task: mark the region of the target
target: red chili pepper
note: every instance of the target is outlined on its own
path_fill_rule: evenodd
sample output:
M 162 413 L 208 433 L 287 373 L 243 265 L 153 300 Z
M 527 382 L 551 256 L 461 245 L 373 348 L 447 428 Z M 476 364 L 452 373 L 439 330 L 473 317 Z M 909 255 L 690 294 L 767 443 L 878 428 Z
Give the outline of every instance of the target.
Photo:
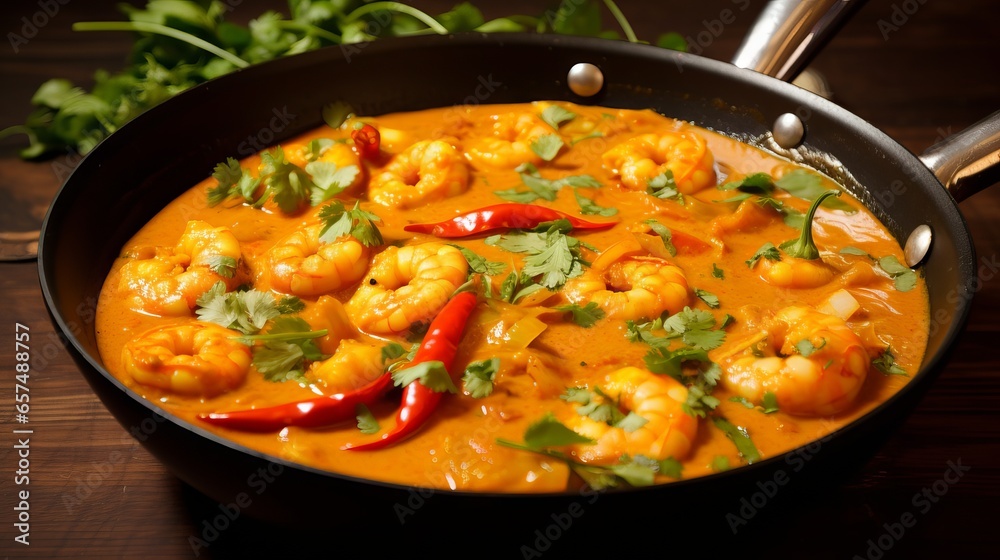
M 443 238 L 456 238 L 465 237 L 497 229 L 511 228 L 524 229 L 534 228 L 542 223 L 563 219 L 568 220 L 574 229 L 599 229 L 611 227 L 618 222 L 606 222 L 598 223 L 586 221 L 554 209 L 532 204 L 500 203 L 475 210 L 438 223 L 412 224 L 404 226 L 404 231 L 427 233 Z
M 247 431 L 268 431 L 279 430 L 287 426 L 320 427 L 351 419 L 356 415 L 355 408 L 357 404 L 370 404 L 386 393 L 391 386 L 391 374 L 386 372 L 370 383 L 354 391 L 331 395 L 264 408 L 198 415 L 200 419 L 212 425 Z
M 375 127 L 369 124 L 365 124 L 359 129 L 353 130 L 351 135 L 358 149 L 361 159 L 367 159 L 371 160 L 378 157 L 380 149 L 380 133 Z
M 446 369 L 450 370 L 469 317 L 477 302 L 475 292 L 460 292 L 452 298 L 430 324 L 427 332 L 411 363 L 416 364 L 432 361 L 441 361 Z M 383 448 L 402 440 L 416 432 L 432 415 L 443 395 L 426 386 L 418 380 L 414 380 L 404 388 L 401 406 L 397 412 L 395 425 L 392 430 L 382 435 L 380 439 L 364 444 L 348 444 L 342 449 L 357 450 L 373 450 Z

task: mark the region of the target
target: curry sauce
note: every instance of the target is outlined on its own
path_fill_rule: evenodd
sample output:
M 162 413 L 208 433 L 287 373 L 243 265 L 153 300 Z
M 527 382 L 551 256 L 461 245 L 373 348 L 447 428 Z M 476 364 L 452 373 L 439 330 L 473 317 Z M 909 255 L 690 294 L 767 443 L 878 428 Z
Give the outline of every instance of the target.
M 105 367 L 123 383 L 172 414 L 252 449 L 296 463 L 364 479 L 470 491 L 555 492 L 580 484 L 579 465 L 606 468 L 631 462 L 649 471 L 654 484 L 695 477 L 776 455 L 818 439 L 871 410 L 906 384 L 922 362 L 928 331 L 928 298 L 923 279 L 902 265 L 902 249 L 872 213 L 828 177 L 721 134 L 651 112 L 537 101 L 531 104 L 444 108 L 369 117 L 352 115 L 252 157 L 220 163 L 215 174 L 172 201 L 124 246 L 101 292 L 96 319 Z M 201 415 L 260 408 L 353 391 L 389 374 L 400 384 L 423 383 L 434 374 L 409 363 L 430 324 L 458 289 L 475 292 L 477 299 L 448 370 L 454 393 L 443 388 L 433 413 L 410 437 L 379 450 L 344 449 L 377 440 L 394 427 L 401 389 L 392 388 L 337 423 L 247 431 L 206 422 Z M 474 218 L 454 219 L 479 209 L 509 203 L 509 226 L 463 234 Z M 537 205 L 598 226 L 574 228 L 567 220 L 530 220 Z M 303 338 L 253 338 L 300 328 Z M 538 439 L 538 426 L 548 426 L 560 437 Z M 609 476 L 613 485 L 642 484 L 640 480 Z M 252 316 L 263 305 L 276 310 Z

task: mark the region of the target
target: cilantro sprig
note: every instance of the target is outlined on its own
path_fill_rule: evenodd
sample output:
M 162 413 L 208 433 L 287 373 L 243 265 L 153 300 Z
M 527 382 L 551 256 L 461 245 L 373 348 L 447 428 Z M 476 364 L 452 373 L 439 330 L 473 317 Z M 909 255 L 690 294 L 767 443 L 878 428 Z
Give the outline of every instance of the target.
M 327 358 L 314 343 L 314 339 L 327 335 L 327 330 L 315 330 L 302 318 L 290 315 L 301 311 L 305 306 L 297 297 L 284 297 L 279 299 L 270 293 L 253 290 L 227 292 L 225 284 L 220 280 L 196 300 L 197 308 L 195 312 L 199 320 L 214 323 L 243 334 L 236 339 L 253 347 L 253 365 L 269 381 L 276 382 L 302 379 L 308 362 Z M 269 324 L 268 330 L 261 332 Z
M 582 256 L 582 243 L 577 239 L 564 233 L 571 228 L 566 220 L 553 222 L 545 231 L 522 231 L 488 237 L 483 241 L 488 245 L 497 246 L 509 252 L 526 254 L 522 273 L 530 278 L 538 278 L 537 283 L 543 287 L 554 290 L 562 286 L 569 279 L 583 274 L 583 267 L 590 264 Z
M 350 235 L 367 247 L 375 247 L 383 244 L 383 238 L 380 231 L 374 223 L 381 222 L 381 218 L 374 214 L 360 209 L 360 201 L 356 201 L 354 206 L 351 210 L 347 210 L 341 201 L 335 201 L 324 206 L 319 213 L 319 218 L 324 224 L 320 232 L 320 240 L 328 244 L 344 236 Z
M 593 326 L 596 322 L 605 317 L 605 312 L 598 306 L 596 302 L 588 302 L 584 307 L 577 304 L 569 304 L 556 306 L 552 309 L 563 312 L 570 313 L 574 322 L 578 325 L 587 328 Z
M 909 376 L 905 369 L 898 365 L 895 361 L 895 356 L 890 347 L 887 347 L 881 354 L 872 360 L 872 366 L 885 375 L 890 375 Z
M 719 400 L 711 395 L 721 376 L 721 367 L 709 359 L 707 351 L 722 346 L 726 335 L 722 329 L 728 324 L 727 320 L 717 328 L 717 319 L 709 312 L 685 307 L 682 311 L 666 318 L 661 318 L 645 323 L 626 322 L 627 329 L 626 336 L 634 342 L 644 342 L 651 347 L 644 359 L 647 370 L 657 374 L 669 375 L 688 388 L 688 398 L 681 408 L 691 416 L 704 417 L 718 406 Z M 682 345 L 671 348 L 673 341 L 681 339 Z M 685 364 L 694 364 L 694 367 L 684 368 Z
M 276 318 L 265 333 L 240 337 L 244 343 L 262 342 L 262 346 L 255 346 L 253 352 L 253 365 L 268 381 L 277 382 L 292 380 L 298 381 L 303 379 L 307 363 L 327 359 L 329 356 L 322 353 L 316 345 L 314 339 L 327 335 L 326 329 L 314 331 L 303 318 L 291 316 L 281 316 Z
M 514 188 L 493 192 L 502 199 L 519 203 L 530 203 L 540 199 L 555 201 L 559 192 L 563 187 L 584 188 L 596 188 L 601 186 L 601 182 L 589 175 L 575 175 L 567 176 L 557 179 L 547 179 L 542 177 L 537 167 L 529 163 L 520 166 L 516 169 L 522 182 L 528 190 L 519 190 Z
M 489 395 L 493 392 L 495 379 L 500 367 L 500 358 L 494 357 L 488 360 L 484 360 L 470 363 L 466 368 L 462 377 L 462 381 L 466 391 L 474 398 L 483 398 Z
M 647 194 L 662 200 L 673 200 L 683 205 L 684 199 L 677 186 L 672 171 L 666 169 L 664 172 L 650 179 L 647 183 Z
M 602 466 L 578 462 L 561 449 L 567 446 L 593 444 L 594 440 L 578 434 L 557 420 L 550 412 L 529 426 L 523 435 L 523 442 L 516 442 L 500 438 L 495 441 L 500 445 L 515 449 L 539 454 L 563 461 L 594 490 L 601 490 L 626 484 L 635 487 L 649 486 L 655 483 L 657 473 L 674 478 L 682 477 L 682 466 L 680 462 L 671 457 L 660 461 L 641 455 L 623 455 L 617 464 Z
M 862 256 L 866 256 L 878 265 L 894 282 L 895 288 L 901 292 L 906 292 L 915 288 L 918 281 L 918 277 L 916 272 L 903 264 L 893 255 L 889 255 L 881 257 L 876 257 L 862 250 L 848 245 L 840 250 L 840 254 Z
M 741 458 L 749 464 L 757 462 L 761 457 L 760 453 L 753 442 L 748 431 L 745 427 L 735 425 L 723 417 L 718 416 L 713 418 L 713 425 L 719 429 L 734 443 Z

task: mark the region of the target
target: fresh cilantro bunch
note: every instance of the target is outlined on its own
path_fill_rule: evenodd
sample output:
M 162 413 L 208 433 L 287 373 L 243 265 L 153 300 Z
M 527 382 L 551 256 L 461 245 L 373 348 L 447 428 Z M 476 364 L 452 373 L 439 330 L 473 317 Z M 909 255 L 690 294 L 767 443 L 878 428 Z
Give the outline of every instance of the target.
M 536 32 L 621 39 L 619 32 L 604 28 L 603 15 L 605 8 L 621 28 L 626 40 L 639 42 L 624 16 L 612 0 L 563 0 L 536 15 L 512 15 L 487 21 L 480 10 L 468 1 L 457 4 L 450 10 L 433 16 L 401 2 L 349 0 L 288 0 L 286 14 L 274 9 L 254 17 L 245 25 L 229 20 L 232 3 L 219 0 L 149 0 L 143 8 L 121 4 L 127 21 L 77 22 L 73 29 L 80 31 L 129 31 L 136 37 L 126 68 L 114 73 L 98 69 L 89 92 L 65 79 L 54 78 L 43 83 L 30 100 L 36 109 L 19 125 L 0 130 L 0 138 L 16 134 L 26 134 L 30 144 L 19 153 L 26 160 L 70 153 L 87 154 L 104 138 L 141 113 L 187 89 L 211 79 L 257 63 L 333 45 L 347 45 L 387 37 L 464 32 Z M 686 51 L 686 44 L 677 32 L 661 35 L 655 43 L 662 47 Z M 537 148 L 547 154 L 559 146 L 548 140 Z

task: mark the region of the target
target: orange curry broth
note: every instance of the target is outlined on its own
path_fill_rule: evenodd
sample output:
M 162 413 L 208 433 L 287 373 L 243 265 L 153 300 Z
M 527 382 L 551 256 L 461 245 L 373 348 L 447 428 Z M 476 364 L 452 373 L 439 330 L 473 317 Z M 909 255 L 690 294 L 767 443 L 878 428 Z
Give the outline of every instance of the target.
M 366 452 L 341 450 L 344 443 L 368 441 L 378 436 L 360 434 L 353 421 L 320 430 L 292 427 L 273 433 L 248 433 L 209 426 L 195 418 L 200 413 L 266 406 L 314 397 L 331 391 L 318 384 L 268 382 L 252 368 L 239 388 L 212 398 L 184 397 L 138 383 L 123 370 L 122 346 L 151 328 L 193 321 L 192 317 L 157 317 L 131 310 L 119 289 L 119 270 L 131 257 L 150 254 L 150 246 L 174 246 L 189 219 L 203 220 L 214 226 L 228 226 L 237 237 L 256 290 L 269 290 L 262 255 L 285 235 L 316 218 L 318 206 L 290 216 L 269 205 L 259 210 L 231 199 L 209 208 L 205 192 L 217 182 L 209 178 L 180 195 L 128 241 L 109 273 L 100 298 L 97 319 L 100 348 L 107 369 L 129 387 L 176 416 L 246 446 L 280 458 L 337 473 L 404 484 L 476 491 L 537 492 L 561 491 L 576 482 L 562 461 L 498 445 L 497 438 L 521 442 L 526 428 L 551 410 L 564 420 L 574 407 L 558 397 L 566 387 L 600 385 L 607 373 L 628 364 L 642 366 L 648 345 L 627 340 L 625 321 L 605 318 L 588 330 L 571 322 L 565 314 L 541 314 L 548 326 L 530 345 L 527 352 L 554 358 L 555 366 L 526 374 L 523 351 L 486 344 L 487 334 L 499 321 L 516 319 L 522 307 L 491 308 L 481 301 L 465 333 L 452 374 L 457 380 L 468 362 L 499 356 L 502 364 L 491 395 L 477 400 L 461 392 L 443 398 L 431 421 L 413 437 L 388 449 Z M 872 214 L 847 193 L 839 198 L 858 209 L 852 213 L 820 207 L 813 228 L 823 261 L 839 271 L 830 283 L 814 289 L 777 288 L 761 280 L 761 266 L 751 269 L 745 262 L 766 242 L 777 244 L 799 235 L 775 211 L 757 208 L 750 219 L 727 218 L 734 227 L 720 236 L 722 244 L 697 255 L 680 253 L 672 260 L 683 269 L 689 286 L 715 293 L 722 305 L 712 311 L 689 290 L 689 306 L 711 311 L 720 322 L 727 312 L 735 317 L 723 345 L 709 352 L 710 359 L 723 356 L 753 332 L 749 326 L 758 318 L 793 303 L 818 304 L 833 291 L 846 286 L 862 306 L 848 321 L 874 358 L 889 344 L 899 367 L 916 373 L 925 349 L 928 326 L 928 298 L 922 278 L 911 292 L 897 292 L 891 279 L 866 257 L 840 255 L 839 250 L 849 244 L 875 256 L 893 255 L 903 262 L 901 248 Z M 590 174 L 604 186 L 578 191 L 602 206 L 618 208 L 617 216 L 582 216 L 572 188 L 562 187 L 555 202 L 535 202 L 593 221 L 619 220 L 618 226 L 602 231 L 574 231 L 569 234 L 602 250 L 629 234 L 628 228 L 653 217 L 670 228 L 710 241 L 712 224 L 734 213 L 737 203 L 715 203 L 737 193 L 710 187 L 685 196 L 685 205 L 626 188 L 602 163 L 601 154 L 638 133 L 688 129 L 702 136 L 715 159 L 718 185 L 761 171 L 779 177 L 798 166 L 722 135 L 646 111 L 622 110 L 559 103 L 578 115 L 559 129 L 568 143 L 554 160 L 538 166 L 545 178 Z M 769 414 L 729 400 L 732 395 L 720 384 L 712 394 L 721 401 L 715 413 L 746 429 L 763 457 L 773 456 L 821 437 L 869 411 L 908 382 L 908 376 L 884 374 L 873 367 L 852 406 L 836 416 L 792 416 L 780 411 Z M 382 130 L 382 150 L 396 154 L 419 139 L 446 138 L 460 150 L 475 137 L 490 134 L 494 115 L 510 112 L 539 114 L 545 103 L 446 108 L 360 118 Z M 524 187 L 514 169 L 473 169 L 467 192 L 405 211 L 367 201 L 364 186 L 339 196 L 349 208 L 360 197 L 361 207 L 378 215 L 386 245 L 436 241 L 431 236 L 404 232 L 404 224 L 440 221 L 482 206 L 502 202 L 493 191 Z M 708 419 L 701 418 L 690 452 L 682 459 L 685 479 L 711 473 L 713 460 L 723 456 L 733 468 L 744 462 L 731 441 Z M 520 266 L 522 255 L 484 244 L 485 234 L 454 241 L 489 259 Z M 392 427 L 400 396 L 397 388 L 372 407 L 383 432 Z M 350 138 L 351 122 L 336 130 L 325 126 L 293 141 L 303 144 L 314 138 Z M 804 213 L 810 203 L 777 190 L 774 197 Z M 242 166 L 256 173 L 259 156 L 243 159 Z M 346 303 L 357 284 L 332 295 Z M 548 306 L 566 303 L 557 296 L 541 303 Z M 713 276 L 713 264 L 724 271 L 724 280 Z M 302 298 L 309 307 L 317 298 Z M 497 286 L 509 268 L 493 281 Z M 827 188 L 837 187 L 823 176 Z M 403 337 L 390 337 L 409 346 Z

